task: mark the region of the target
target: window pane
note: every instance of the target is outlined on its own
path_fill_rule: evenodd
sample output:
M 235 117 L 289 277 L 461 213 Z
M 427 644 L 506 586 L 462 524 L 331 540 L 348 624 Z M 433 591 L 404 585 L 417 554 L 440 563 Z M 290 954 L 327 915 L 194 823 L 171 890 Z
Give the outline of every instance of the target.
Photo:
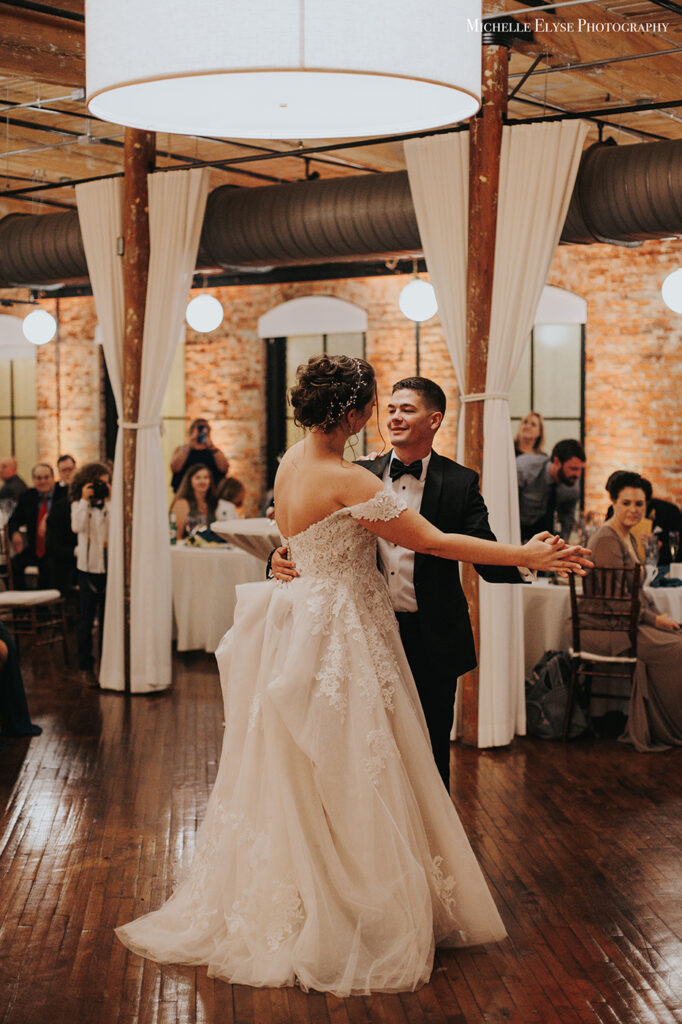
M 11 364 L 10 360 L 0 360 L 0 415 L 9 417 L 11 414 L 10 373 Z
M 0 458 L 12 454 L 11 425 L 11 420 L 8 418 L 2 418 L 0 421 Z
M 13 360 L 14 406 L 14 416 L 36 416 L 36 388 L 35 384 L 36 370 L 35 360 L 31 359 Z
M 295 384 L 297 367 L 308 362 L 309 358 L 323 354 L 324 339 L 322 335 L 310 335 L 308 336 L 290 336 L 287 340 L 287 364 L 286 371 L 287 389 Z
M 559 441 L 565 439 L 574 439 L 580 441 L 581 429 L 581 424 L 580 419 L 545 420 L 545 439 L 546 437 L 545 451 L 550 454 L 555 444 Z
M 530 338 L 511 387 L 509 396 L 510 414 L 513 419 L 521 419 L 530 409 Z M 513 433 L 517 431 L 515 425 Z
M 340 333 L 327 335 L 326 352 L 331 355 L 345 355 L 357 358 L 364 358 L 364 335 L 361 333 Z
M 19 475 L 29 484 L 31 478 L 31 470 L 38 460 L 36 419 L 15 420 L 15 454 L 17 459 Z
M 534 406 L 545 416 L 580 417 L 581 411 L 581 326 L 577 324 L 562 325 L 539 325 L 534 328 Z

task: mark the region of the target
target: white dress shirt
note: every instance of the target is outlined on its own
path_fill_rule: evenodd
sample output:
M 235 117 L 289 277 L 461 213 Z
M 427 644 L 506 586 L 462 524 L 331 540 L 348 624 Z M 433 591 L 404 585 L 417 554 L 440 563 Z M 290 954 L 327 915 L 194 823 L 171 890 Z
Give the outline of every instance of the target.
M 417 612 L 417 604 L 414 587 L 414 552 L 378 537 L 378 546 L 380 566 L 387 581 L 394 610 L 400 612 Z M 382 477 L 386 489 L 392 490 L 404 500 L 408 506 L 419 512 L 423 496 L 424 488 L 431 452 L 422 461 L 422 471 L 419 479 L 407 473 L 394 482 L 390 477 L 390 466 L 393 459 L 398 457 L 393 452 Z
M 418 609 L 414 587 L 414 552 L 378 537 L 378 550 L 380 567 L 387 581 L 393 607 L 395 612 L 416 612 Z M 390 477 L 390 464 L 397 455 L 393 451 L 382 477 L 385 488 L 393 491 L 403 499 L 408 506 L 419 512 L 421 506 L 428 467 L 432 452 L 422 460 L 422 473 L 418 479 L 408 473 L 393 482 Z M 530 582 L 537 578 L 537 573 L 519 566 L 518 571 L 523 582 Z

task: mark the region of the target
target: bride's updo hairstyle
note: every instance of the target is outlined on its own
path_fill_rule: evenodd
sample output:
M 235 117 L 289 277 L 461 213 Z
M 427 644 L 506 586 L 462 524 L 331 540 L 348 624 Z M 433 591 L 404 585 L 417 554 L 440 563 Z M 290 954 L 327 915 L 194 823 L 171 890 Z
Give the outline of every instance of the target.
M 371 365 L 363 359 L 339 355 L 321 355 L 309 359 L 307 364 L 299 366 L 297 370 L 297 383 L 291 390 L 290 399 L 294 412 L 294 420 L 297 425 L 310 429 L 315 428 L 327 433 L 336 427 L 350 410 L 362 410 L 376 394 L 375 374 Z

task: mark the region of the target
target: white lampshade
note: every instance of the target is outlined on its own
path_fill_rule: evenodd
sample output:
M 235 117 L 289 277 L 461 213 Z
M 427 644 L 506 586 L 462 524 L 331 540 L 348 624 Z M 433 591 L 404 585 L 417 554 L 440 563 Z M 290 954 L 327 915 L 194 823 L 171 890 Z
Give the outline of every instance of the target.
M 317 139 L 400 133 L 451 124 L 472 116 L 480 105 L 481 63 L 481 0 L 282 0 L 86 0 L 86 65 L 88 105 L 93 114 L 107 121 L 153 131 L 240 138 Z
M 216 329 L 223 322 L 224 312 L 221 303 L 214 296 L 203 294 L 194 298 L 188 303 L 186 311 L 186 321 L 192 329 L 200 333 L 209 333 Z
M 661 294 L 664 302 L 672 311 L 682 314 L 682 269 L 678 269 L 667 276 L 664 281 L 661 288 Z
M 430 283 L 414 277 L 401 291 L 399 297 L 399 306 L 402 313 L 409 319 L 415 322 L 423 322 L 434 316 L 438 309 L 438 305 L 433 287 Z
M 22 325 L 22 330 L 25 338 L 34 345 L 43 345 L 47 343 L 55 336 L 57 329 L 57 324 L 55 319 L 48 311 L 41 309 L 35 309 L 28 314 L 24 319 Z

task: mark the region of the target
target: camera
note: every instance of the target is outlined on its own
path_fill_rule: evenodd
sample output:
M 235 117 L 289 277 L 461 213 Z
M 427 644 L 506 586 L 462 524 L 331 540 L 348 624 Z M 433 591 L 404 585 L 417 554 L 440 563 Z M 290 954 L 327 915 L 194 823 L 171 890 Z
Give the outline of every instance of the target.
M 109 497 L 109 489 L 107 485 L 104 481 L 98 479 L 92 482 L 93 493 L 90 499 L 90 503 L 92 507 L 103 508 L 105 500 Z

